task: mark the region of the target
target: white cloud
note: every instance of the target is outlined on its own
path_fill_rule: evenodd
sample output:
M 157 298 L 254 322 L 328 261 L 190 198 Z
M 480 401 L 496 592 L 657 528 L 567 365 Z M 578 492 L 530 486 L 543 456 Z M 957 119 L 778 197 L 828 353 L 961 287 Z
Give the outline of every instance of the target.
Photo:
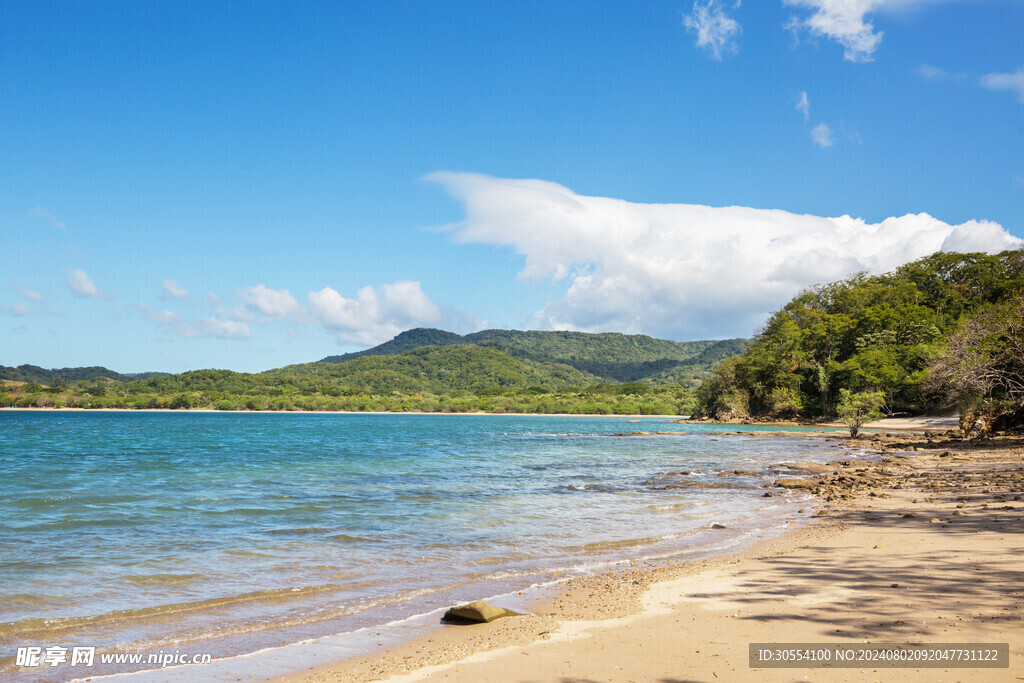
M 261 284 L 239 291 L 239 295 L 250 307 L 263 314 L 276 319 L 283 319 L 301 314 L 302 308 L 296 300 L 287 289 L 277 290 L 271 289 Z
M 244 322 L 223 317 L 210 317 L 198 320 L 185 321 L 178 315 L 167 309 L 156 311 L 141 303 L 136 306 L 146 318 L 158 323 L 173 332 L 187 338 L 213 337 L 218 338 L 248 340 L 251 336 L 251 330 Z
M 967 79 L 968 74 L 964 72 L 953 73 L 939 67 L 927 64 L 922 64 L 911 69 L 911 72 L 924 80 L 934 82 L 947 81 L 962 82 Z
M 844 59 L 853 62 L 870 62 L 883 37 L 883 31 L 877 31 L 867 16 L 881 12 L 894 12 L 909 11 L 929 5 L 962 0 L 783 0 L 784 4 L 806 9 L 809 14 L 792 17 L 786 26 L 796 32 L 805 31 L 813 38 L 825 38 L 835 41 L 844 48 Z
M 22 287 L 19 285 L 15 284 L 16 290 L 21 298 L 28 301 L 39 304 L 45 303 L 45 296 L 34 290 Z
M 99 290 L 85 271 L 80 269 L 73 269 L 70 274 L 67 284 L 71 292 L 80 297 L 86 298 L 101 299 L 106 297 Z
M 1015 72 L 1011 73 L 993 73 L 983 76 L 980 80 L 980 85 L 988 89 L 995 90 L 1007 90 L 1016 92 L 1021 102 L 1024 102 L 1024 65 Z
M 801 91 L 800 96 L 795 106 L 796 110 L 802 113 L 805 121 L 809 120 L 810 105 L 808 96 L 806 91 Z
M 1024 189 L 1024 176 L 1018 175 L 1013 177 L 1012 186 L 1016 189 Z
M 419 282 L 411 281 L 399 281 L 382 287 L 389 314 L 395 322 L 400 324 L 404 322 L 412 323 L 431 324 L 437 323 L 442 318 L 440 310 L 422 291 Z
M 348 299 L 329 286 L 309 294 L 309 311 L 311 318 L 342 342 L 351 342 L 370 345 L 385 341 L 411 326 L 438 324 L 441 318 L 441 312 L 422 291 L 419 281 L 401 281 L 382 287 L 384 301 L 371 285 L 360 289 L 355 299 Z
M 18 303 L 11 306 L 7 309 L 8 313 L 15 316 L 27 316 L 32 314 L 32 311 L 27 305 Z
M 818 145 L 823 148 L 831 147 L 834 143 L 834 135 L 832 130 L 826 123 L 821 123 L 813 128 L 810 133 L 812 140 Z
M 535 316 L 534 325 L 547 328 L 642 333 L 679 339 L 748 335 L 772 312 L 810 284 L 837 280 L 862 270 L 878 274 L 939 250 L 997 251 L 1024 246 L 994 222 L 970 221 L 955 227 L 923 213 L 890 218 L 874 224 L 846 216 L 831 218 L 760 209 L 679 204 L 639 204 L 610 198 L 581 196 L 558 184 L 539 180 L 503 179 L 468 173 L 435 172 L 426 178 L 441 185 L 465 206 L 466 220 L 449 227 L 456 241 L 511 247 L 525 259 L 520 276 L 527 279 L 552 279 L 567 284 L 563 297 L 548 302 Z
M 787 26 L 797 31 L 804 30 L 814 37 L 824 37 L 834 40 L 844 48 L 844 60 L 858 62 L 872 61 L 874 53 L 882 39 L 882 32 L 875 32 L 873 24 L 866 20 L 865 16 L 883 4 L 884 0 L 784 0 L 784 4 L 810 9 L 810 14 L 802 18 L 794 17 Z
M 305 303 L 299 301 L 286 289 L 275 290 L 262 284 L 235 290 L 244 305 L 227 306 L 213 293 L 208 294 L 209 301 L 204 306 L 215 314 L 202 320 L 187 321 L 168 309 L 156 311 L 141 303 L 137 307 L 148 318 L 185 337 L 213 336 L 234 339 L 248 339 L 251 335 L 250 323 L 265 325 L 284 323 L 288 324 L 287 334 L 295 337 L 303 326 L 320 327 L 342 343 L 370 345 L 382 342 L 411 327 L 440 324 L 442 320 L 457 322 L 461 319 L 456 311 L 442 312 L 422 290 L 419 281 L 398 281 L 376 288 L 369 286 L 362 288 L 354 298 L 347 298 L 331 287 L 309 292 Z
M 251 336 L 250 328 L 244 322 L 219 318 L 206 318 L 190 324 L 192 333 L 185 336 L 219 337 L 217 338 L 248 340 Z
M 189 292 L 173 280 L 169 279 L 162 280 L 161 286 L 165 296 L 178 299 L 187 299 L 189 296 Z
M 714 59 L 721 60 L 723 53 L 734 54 L 738 52 L 738 45 L 736 41 L 741 31 L 739 23 L 730 17 L 722 7 L 718 0 L 707 0 L 703 4 L 699 0 L 693 3 L 693 13 L 683 17 L 683 23 L 688 32 L 696 35 L 696 47 L 708 49 Z M 734 9 L 739 7 L 740 1 L 733 5 Z
M 31 215 L 42 219 L 51 225 L 51 226 L 62 230 L 66 230 L 65 224 L 60 221 L 51 213 L 47 210 L 39 206 L 36 206 L 29 211 Z

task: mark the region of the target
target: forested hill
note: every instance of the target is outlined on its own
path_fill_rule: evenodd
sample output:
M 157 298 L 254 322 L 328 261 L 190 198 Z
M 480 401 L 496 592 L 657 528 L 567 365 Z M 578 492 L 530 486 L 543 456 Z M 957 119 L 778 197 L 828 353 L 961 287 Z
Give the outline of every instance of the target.
M 738 339 L 715 341 L 675 342 L 642 335 L 627 335 L 616 333 L 596 334 L 566 331 L 485 330 L 463 336 L 438 329 L 419 328 L 404 332 L 384 344 L 359 352 L 324 358 L 322 362 L 343 363 L 360 357 L 397 355 L 426 346 L 471 345 L 496 349 L 516 358 L 543 363 L 565 364 L 607 382 L 688 383 L 698 379 L 724 359 L 742 353 L 748 340 Z
M 464 412 L 468 411 L 608 414 L 689 414 L 695 389 L 720 361 L 743 350 L 746 340 L 679 343 L 638 336 L 568 332 L 533 332 L 490 330 L 464 336 L 438 330 L 407 331 L 387 343 L 366 352 L 256 373 L 240 373 L 227 370 L 201 370 L 128 381 L 113 374 L 51 385 L 40 376 L 15 377 L 28 384 L 0 383 L 0 406 L 112 408 L 215 408 L 219 410 L 319 410 Z
M 14 367 L 0 366 L 0 380 L 5 380 L 35 383 L 46 385 L 58 385 L 75 383 L 81 381 L 89 381 L 103 378 L 125 382 L 168 374 L 157 372 L 131 373 L 127 374 L 119 373 L 101 366 L 49 369 L 27 364 Z
M 803 292 L 771 317 L 744 355 L 724 361 L 697 392 L 700 412 L 720 419 L 753 416 L 835 416 L 843 393 L 880 393 L 889 413 L 925 413 L 958 408 L 964 414 L 1012 415 L 1021 413 L 1024 402 L 1024 249 L 994 255 L 937 253 L 880 276 L 860 275 Z

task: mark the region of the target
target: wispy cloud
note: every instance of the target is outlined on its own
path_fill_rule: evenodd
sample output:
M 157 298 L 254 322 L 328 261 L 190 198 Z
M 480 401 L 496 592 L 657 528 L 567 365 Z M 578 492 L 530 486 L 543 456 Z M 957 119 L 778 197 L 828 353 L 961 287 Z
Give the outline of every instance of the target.
M 70 274 L 67 283 L 69 290 L 77 296 L 84 298 L 98 299 L 109 298 L 109 296 L 101 292 L 90 277 L 84 270 L 78 269 L 73 269 Z
M 164 279 L 161 284 L 161 288 L 164 296 L 176 299 L 181 299 L 183 300 L 189 298 L 189 292 L 175 281 L 170 279 Z
M 466 219 L 448 228 L 457 242 L 508 246 L 523 257 L 522 279 L 549 280 L 565 285 L 564 292 L 535 314 L 533 325 L 554 329 L 636 332 L 678 339 L 749 335 L 775 309 L 809 285 L 843 278 L 861 270 L 878 274 L 939 250 L 995 252 L 1024 245 L 996 223 L 974 220 L 953 226 L 924 213 L 893 217 L 874 224 L 851 216 L 825 217 L 743 207 L 717 207 L 683 204 L 639 204 L 612 198 L 579 195 L 558 184 L 540 180 L 505 179 L 467 173 L 437 172 L 428 176 L 464 205 Z
M 861 62 L 872 61 L 874 53 L 882 39 L 882 31 L 875 32 L 873 24 L 864 17 L 883 3 L 884 0 L 783 0 L 784 4 L 809 10 L 809 14 L 792 17 L 787 26 L 796 32 L 805 31 L 813 37 L 832 39 L 844 48 L 844 59 L 853 62 Z
M 23 287 L 15 283 L 15 288 L 19 296 L 24 300 L 39 304 L 44 304 L 46 300 L 44 295 L 34 290 Z
M 870 17 L 881 12 L 906 13 L 926 6 L 964 0 L 783 0 L 783 4 L 798 8 L 798 13 L 792 16 L 786 26 L 797 35 L 804 33 L 813 39 L 824 38 L 838 43 L 844 50 L 844 59 L 853 62 L 866 62 L 874 60 L 874 53 L 882 42 L 883 32 L 876 29 Z
M 797 102 L 795 106 L 796 110 L 802 113 L 805 121 L 809 120 L 810 112 L 810 105 L 808 95 L 806 91 L 801 91 Z
M 20 317 L 32 315 L 33 313 L 32 309 L 28 306 L 24 304 L 18 303 L 0 309 L 0 311 L 9 315 Z
M 911 69 L 911 72 L 926 81 L 939 82 L 943 81 L 964 82 L 968 77 L 967 72 L 950 72 L 939 67 L 927 64 L 922 64 Z
M 168 309 L 154 310 L 144 304 L 140 303 L 136 307 L 146 318 L 159 324 L 168 330 L 186 338 L 194 338 L 209 337 L 233 340 L 246 340 L 251 338 L 251 331 L 248 325 L 244 322 L 221 317 L 210 317 L 194 320 L 184 320 L 178 315 Z
M 66 225 L 60 221 L 50 212 L 44 208 L 39 206 L 36 206 L 29 211 L 30 215 L 42 219 L 53 227 L 63 230 L 66 230 Z
M 683 23 L 687 31 L 696 35 L 696 47 L 708 50 L 714 59 L 721 61 L 723 54 L 736 54 L 739 49 L 737 40 L 742 30 L 740 24 L 730 16 L 718 0 L 707 0 L 703 3 L 698 0 L 693 4 L 692 13 L 684 16 Z M 733 4 L 732 9 L 736 9 L 741 5 L 739 1 Z
M 991 73 L 983 76 L 978 83 L 983 87 L 992 90 L 1007 90 L 1012 92 L 1016 92 L 1021 102 L 1024 102 L 1024 65 L 1015 72 L 1009 73 Z
M 827 148 L 833 146 L 834 142 L 834 135 L 832 129 L 826 123 L 820 123 L 811 130 L 810 135 L 815 144 L 823 148 Z

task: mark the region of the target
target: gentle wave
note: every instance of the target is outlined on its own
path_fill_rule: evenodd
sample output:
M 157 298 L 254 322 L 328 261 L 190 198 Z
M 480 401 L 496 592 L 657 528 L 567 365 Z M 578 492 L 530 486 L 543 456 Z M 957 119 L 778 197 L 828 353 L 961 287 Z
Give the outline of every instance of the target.
M 186 584 L 207 579 L 206 575 L 198 574 L 152 574 L 148 575 L 129 575 L 124 577 L 125 582 L 141 586 L 166 585 Z
M 659 428 L 620 418 L 484 416 L 472 421 L 442 416 L 293 415 L 141 414 L 47 414 L 3 413 L 0 450 L 0 590 L 7 621 L 0 626 L 4 642 L 60 642 L 64 638 L 133 650 L 185 643 L 215 643 L 219 657 L 427 612 L 448 603 L 516 590 L 551 579 L 552 572 L 588 572 L 636 558 L 723 547 L 744 537 L 744 530 L 772 527 L 785 510 L 768 506 L 757 489 L 769 479 L 756 476 L 717 476 L 721 470 L 766 470 L 770 464 L 792 460 L 793 441 L 762 438 L 752 450 L 747 439 L 608 438 L 610 434 Z M 800 459 L 835 457 L 824 448 L 801 448 Z M 790 498 L 775 496 L 770 505 L 787 505 Z M 706 528 L 716 522 L 728 526 L 725 532 Z

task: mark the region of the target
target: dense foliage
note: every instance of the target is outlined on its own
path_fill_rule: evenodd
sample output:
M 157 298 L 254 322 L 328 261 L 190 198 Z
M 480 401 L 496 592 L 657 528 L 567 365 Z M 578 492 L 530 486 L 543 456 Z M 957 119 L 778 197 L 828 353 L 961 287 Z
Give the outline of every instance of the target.
M 384 344 L 364 351 L 325 358 L 324 362 L 342 363 L 360 357 L 404 354 L 423 346 L 473 345 L 493 348 L 519 359 L 548 364 L 565 364 L 606 382 L 640 382 L 696 386 L 712 367 L 725 358 L 741 353 L 748 340 L 736 339 L 716 341 L 673 342 L 642 335 L 627 335 L 616 333 L 597 334 L 568 331 L 485 330 L 463 336 L 437 329 L 419 328 L 404 332 Z
M 1020 318 L 1020 305 L 1011 303 L 1024 288 L 1024 251 L 1008 251 L 997 255 L 938 253 L 906 265 L 890 273 L 873 277 L 861 274 L 846 280 L 814 288 L 799 295 L 770 318 L 744 355 L 726 360 L 698 390 L 698 405 L 704 414 L 721 418 L 749 416 L 835 416 L 841 392 L 882 392 L 888 412 L 922 413 L 956 405 L 956 398 L 928 378 L 964 322 L 992 307 L 1003 312 L 1004 319 Z M 988 351 L 995 359 L 1003 342 L 997 329 Z
M 368 355 L 398 355 L 425 346 L 443 346 L 464 343 L 461 335 L 447 331 L 431 328 L 418 328 L 402 332 L 392 339 L 373 348 L 355 352 L 325 357 L 321 362 L 336 363 L 341 363 Z
M 101 376 L 72 386 L 14 383 L 0 388 L 0 406 L 72 406 L 94 408 L 211 408 L 223 410 L 349 410 L 353 411 L 510 412 L 613 414 L 688 414 L 693 406 L 693 387 L 721 358 L 742 349 L 742 340 L 680 344 L 640 336 L 488 331 L 469 344 L 465 338 L 435 330 L 413 330 L 377 349 L 408 348 L 403 353 L 366 353 L 342 362 L 320 362 L 295 365 L 260 373 L 239 373 L 226 370 L 201 370 L 124 382 Z M 644 382 L 606 382 L 607 374 L 622 376 L 643 375 Z M 430 338 L 450 341 L 453 335 L 459 343 L 423 346 L 416 343 Z M 678 368 L 686 369 L 689 384 L 670 381 L 682 372 Z M 598 367 L 604 374 L 589 373 L 580 367 Z
M 32 382 L 49 385 L 64 385 L 82 381 L 87 381 L 103 378 L 126 382 L 166 374 L 157 372 L 122 374 L 100 366 L 52 369 L 47 369 L 32 365 L 23 365 L 15 367 L 0 366 L 0 380 L 7 380 L 23 382 Z

